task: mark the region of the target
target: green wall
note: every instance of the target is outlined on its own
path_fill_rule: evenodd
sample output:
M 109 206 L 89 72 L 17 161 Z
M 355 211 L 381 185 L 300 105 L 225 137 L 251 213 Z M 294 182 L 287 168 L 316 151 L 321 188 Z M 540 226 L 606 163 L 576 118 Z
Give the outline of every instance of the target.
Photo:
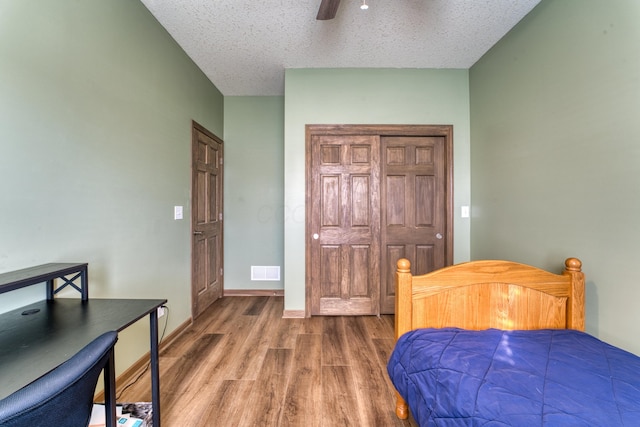
M 56 261 L 89 261 L 92 297 L 169 298 L 168 332 L 190 317 L 190 122 L 194 119 L 225 140 L 225 288 L 230 289 L 286 289 L 285 310 L 305 309 L 305 124 L 452 124 L 454 128 L 454 262 L 475 258 L 508 258 L 556 270 L 567 256 L 581 257 L 587 277 L 587 325 L 590 332 L 639 353 L 637 309 L 639 274 L 632 268 L 639 232 L 633 220 L 640 204 L 640 125 L 637 120 L 640 104 L 640 59 L 638 55 L 640 3 L 633 1 L 568 0 L 543 2 L 470 70 L 328 69 L 287 69 L 285 97 L 223 97 L 138 1 L 9 0 L 0 2 L 0 219 L 0 272 Z M 149 349 L 145 320 L 121 334 L 117 366 L 123 370 Z M 44 286 L 1 295 L 0 312 L 44 296 Z M 249 265 L 283 265 L 281 282 L 249 282 Z M 185 221 L 172 220 L 173 205 L 185 206 Z M 472 220 L 458 217 L 460 206 L 472 203 Z
M 472 258 L 508 258 L 559 271 L 565 258 L 573 255 L 582 259 L 587 279 L 587 330 L 612 343 L 640 354 L 640 274 L 637 268 L 640 234 L 637 217 L 640 210 L 640 58 L 637 51 L 640 44 L 640 2 L 633 0 L 569 0 L 555 1 L 543 0 L 526 18 L 470 70 L 472 198 Z
M 459 218 L 460 206 L 470 203 L 469 162 L 469 91 L 467 70 L 385 69 L 288 69 L 285 74 L 284 209 L 285 310 L 304 310 L 305 306 L 305 124 L 450 124 L 454 126 L 454 262 L 469 260 L 469 219 Z
M 124 0 L 49 1 L 24 0 L 0 1 L 0 193 L 2 208 L 0 224 L 0 273 L 49 262 L 89 262 L 90 297 L 139 298 L 166 298 L 170 300 L 167 333 L 190 317 L 190 164 L 191 120 L 196 120 L 217 135 L 223 136 L 223 97 L 139 1 Z M 119 338 L 116 365 L 121 372 L 148 351 L 148 319 L 129 327 Z M 44 286 L 1 295 L 0 309 L 4 310 L 44 297 Z M 185 220 L 173 221 L 173 205 L 185 206 Z
M 224 223 L 225 241 L 225 290 L 247 290 L 283 289 L 284 256 L 283 241 L 283 186 L 284 138 L 283 134 L 284 112 L 284 98 L 276 96 L 245 97 L 225 97 L 224 102 L 225 197 L 224 202 L 225 219 Z M 250 270 L 252 266 L 281 266 L 281 281 L 250 281 Z

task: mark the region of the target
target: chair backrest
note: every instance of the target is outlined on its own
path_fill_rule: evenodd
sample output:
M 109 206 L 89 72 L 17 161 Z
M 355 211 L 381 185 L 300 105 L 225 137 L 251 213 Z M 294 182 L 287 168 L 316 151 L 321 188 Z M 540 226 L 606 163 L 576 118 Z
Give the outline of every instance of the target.
M 100 373 L 105 366 L 113 356 L 113 349 L 117 339 L 117 333 L 113 330 L 98 337 L 65 362 L 43 376 L 10 395 L 0 401 L 0 427 L 10 427 L 27 426 L 84 427 L 88 425 L 93 405 L 93 398 Z

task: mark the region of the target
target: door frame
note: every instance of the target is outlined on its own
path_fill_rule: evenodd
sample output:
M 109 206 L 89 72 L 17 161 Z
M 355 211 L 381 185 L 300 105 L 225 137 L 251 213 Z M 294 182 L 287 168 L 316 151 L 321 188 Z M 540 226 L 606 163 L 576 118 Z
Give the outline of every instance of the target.
M 305 317 L 310 317 L 311 313 L 312 292 L 311 285 L 311 249 L 312 231 L 310 226 L 311 222 L 311 199 L 312 137 L 318 135 L 368 135 L 389 136 L 442 136 L 445 140 L 445 185 L 446 191 L 445 214 L 446 222 L 445 233 L 445 243 L 446 247 L 445 254 L 446 264 L 450 265 L 453 261 L 453 158 L 453 125 L 373 125 L 351 124 L 306 124 L 305 129 L 305 259 Z

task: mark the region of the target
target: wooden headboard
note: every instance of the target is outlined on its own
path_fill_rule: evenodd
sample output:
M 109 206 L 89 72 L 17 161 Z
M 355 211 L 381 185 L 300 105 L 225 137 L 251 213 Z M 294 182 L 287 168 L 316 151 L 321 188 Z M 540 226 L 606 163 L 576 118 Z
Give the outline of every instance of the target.
M 568 258 L 565 262 L 565 268 L 562 274 L 555 274 L 527 265 L 508 261 L 488 260 L 467 262 L 440 269 L 424 275 L 411 276 L 409 260 L 398 259 L 396 276 L 395 325 L 396 339 L 408 331 L 419 328 L 457 327 L 474 330 L 493 328 L 508 330 L 555 328 L 584 330 L 584 275 L 581 271 L 582 262 L 576 258 Z

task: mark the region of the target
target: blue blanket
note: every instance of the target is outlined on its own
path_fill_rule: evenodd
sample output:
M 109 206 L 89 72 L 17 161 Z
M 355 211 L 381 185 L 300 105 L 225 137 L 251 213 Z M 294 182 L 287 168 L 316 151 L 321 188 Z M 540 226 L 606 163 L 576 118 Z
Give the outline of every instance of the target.
M 640 426 L 640 358 L 628 352 L 612 346 L 584 333 L 571 330 L 504 331 L 495 329 L 476 331 L 447 328 L 443 329 L 422 329 L 409 332 L 398 340 L 387 367 L 391 380 L 400 394 L 407 402 L 412 415 L 421 426 Z

